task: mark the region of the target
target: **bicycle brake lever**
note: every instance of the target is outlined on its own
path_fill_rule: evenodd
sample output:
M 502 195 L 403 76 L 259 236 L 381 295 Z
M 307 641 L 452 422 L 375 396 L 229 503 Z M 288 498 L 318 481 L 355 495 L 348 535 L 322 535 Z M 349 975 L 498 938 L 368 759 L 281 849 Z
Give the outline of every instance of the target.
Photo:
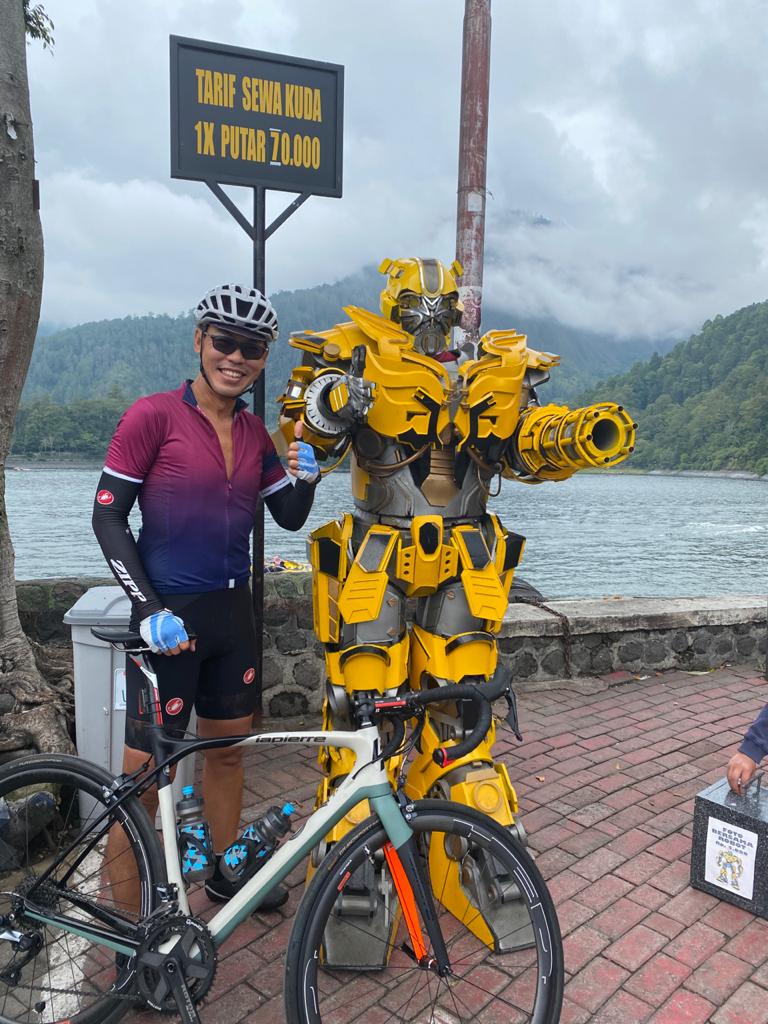
M 508 711 L 505 717 L 505 721 L 518 741 L 522 742 L 523 738 L 519 730 L 519 721 L 517 709 L 516 697 L 513 690 L 509 687 L 505 690 L 504 694 L 508 707 Z

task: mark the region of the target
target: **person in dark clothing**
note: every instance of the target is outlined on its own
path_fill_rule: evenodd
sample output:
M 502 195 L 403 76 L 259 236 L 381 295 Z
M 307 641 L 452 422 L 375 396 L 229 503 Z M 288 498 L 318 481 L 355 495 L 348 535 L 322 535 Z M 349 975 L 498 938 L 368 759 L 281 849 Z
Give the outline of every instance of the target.
M 746 787 L 755 774 L 762 758 L 768 755 L 768 705 L 766 705 L 746 732 L 743 740 L 737 751 L 730 760 L 727 769 L 727 776 L 730 787 L 736 794 L 743 795 Z
M 201 359 L 198 376 L 175 390 L 141 398 L 124 413 L 112 438 L 94 500 L 93 529 L 112 571 L 132 602 L 132 622 L 152 651 L 166 729 L 184 732 L 194 706 L 198 717 L 198 735 L 205 738 L 248 733 L 261 710 L 261 684 L 255 663 L 256 633 L 250 591 L 250 535 L 260 498 L 280 527 L 296 532 L 306 521 L 320 474 L 311 446 L 300 440 L 300 431 L 288 450 L 288 468 L 296 483 L 286 474 L 263 422 L 248 411 L 242 396 L 252 389 L 263 370 L 279 326 L 271 302 L 256 289 L 227 284 L 208 293 L 196 308 L 195 349 Z M 202 789 L 216 853 L 221 853 L 236 839 L 242 802 L 242 755 L 236 747 L 206 752 Z M 139 669 L 127 658 L 125 772 L 133 772 L 147 761 L 146 712 L 138 706 L 142 677 Z M 235 890 L 218 872 L 205 886 L 212 900 L 228 899 Z M 142 528 L 136 541 L 127 520 L 137 497 L 142 515 Z M 260 910 L 282 905 L 288 894 L 277 888 Z M 151 817 L 156 811 L 156 789 L 145 798 Z M 190 641 L 186 627 L 197 636 Z

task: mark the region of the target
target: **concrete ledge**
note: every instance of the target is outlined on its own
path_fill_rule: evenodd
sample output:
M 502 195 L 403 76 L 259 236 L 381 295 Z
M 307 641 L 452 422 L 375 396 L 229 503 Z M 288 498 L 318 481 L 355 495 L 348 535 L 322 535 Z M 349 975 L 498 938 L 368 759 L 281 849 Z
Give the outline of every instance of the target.
M 549 606 L 556 614 L 528 604 L 510 604 L 499 637 L 500 656 L 519 682 L 562 682 L 563 678 L 604 676 L 615 671 L 640 674 L 667 669 L 704 671 L 730 664 L 754 664 L 757 673 L 765 668 L 767 599 L 764 595 L 724 596 L 698 598 L 650 599 L 645 598 L 575 599 L 552 602 Z M 318 712 L 324 692 L 323 648 L 312 632 L 311 580 L 308 573 L 281 573 L 265 575 L 263 684 L 265 713 L 278 719 Z M 114 580 L 52 579 L 17 583 L 22 625 L 33 639 L 64 649 L 70 644 L 69 631 L 62 623 L 63 614 L 90 585 L 114 585 Z
M 706 626 L 723 626 L 746 622 L 765 623 L 768 611 L 768 598 L 764 595 L 727 595 L 718 597 L 684 598 L 641 598 L 571 599 L 547 602 L 547 606 L 567 617 L 571 634 L 586 634 L 595 632 L 691 628 Z M 518 635 L 522 632 L 534 635 L 558 635 L 562 633 L 562 624 L 558 618 L 540 608 L 525 604 L 511 604 L 506 614 L 500 636 Z

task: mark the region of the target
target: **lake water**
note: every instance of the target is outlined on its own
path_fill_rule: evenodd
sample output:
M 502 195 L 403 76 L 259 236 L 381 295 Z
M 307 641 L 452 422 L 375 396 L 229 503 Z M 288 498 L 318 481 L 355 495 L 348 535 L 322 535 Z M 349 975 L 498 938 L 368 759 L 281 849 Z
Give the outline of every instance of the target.
M 604 474 L 578 475 L 562 483 L 530 486 L 507 481 L 489 505 L 509 529 L 528 537 L 520 575 L 548 597 L 637 596 L 693 596 L 731 593 L 758 594 L 768 590 L 768 482 L 755 480 Z M 106 565 L 90 529 L 91 507 L 100 469 L 50 467 L 6 472 L 6 501 L 16 557 L 16 579 L 71 576 L 107 576 Z M 350 509 L 349 475 L 338 473 L 322 480 L 309 521 L 298 535 L 279 529 L 266 513 L 265 554 L 304 561 L 306 532 Z M 131 520 L 138 529 L 138 513 Z

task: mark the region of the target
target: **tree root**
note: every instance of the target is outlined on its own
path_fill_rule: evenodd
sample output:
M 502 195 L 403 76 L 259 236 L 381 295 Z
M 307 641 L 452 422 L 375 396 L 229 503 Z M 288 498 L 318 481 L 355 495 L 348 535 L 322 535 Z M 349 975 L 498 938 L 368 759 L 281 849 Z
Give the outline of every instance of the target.
M 32 747 L 41 752 L 73 752 L 74 748 L 70 734 L 70 724 L 74 711 L 74 702 L 71 669 L 63 662 L 48 662 L 36 644 L 37 652 L 22 634 L 23 639 L 3 646 L 0 652 L 0 699 L 5 698 L 6 713 L 0 716 L 0 751 L 13 751 Z M 46 671 L 47 679 L 38 666 L 38 656 Z

